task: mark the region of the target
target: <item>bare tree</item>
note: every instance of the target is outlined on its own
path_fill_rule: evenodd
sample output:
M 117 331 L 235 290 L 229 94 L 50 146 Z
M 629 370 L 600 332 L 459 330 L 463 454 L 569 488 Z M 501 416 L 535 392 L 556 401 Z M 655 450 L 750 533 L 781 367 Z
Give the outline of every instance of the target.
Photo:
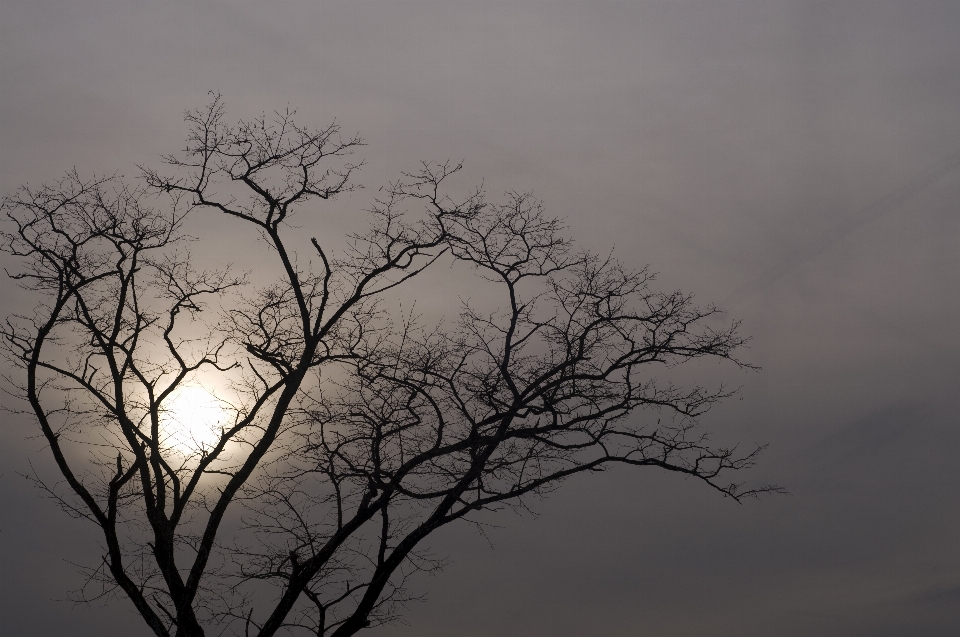
M 2 330 L 7 353 L 23 372 L 13 381 L 37 420 L 64 481 L 44 487 L 68 512 L 93 522 L 103 531 L 103 561 L 90 569 L 88 594 L 127 596 L 156 635 L 199 636 L 211 628 L 264 637 L 292 631 L 341 637 L 395 618 L 412 595 L 405 585 L 411 573 L 440 566 L 421 546 L 434 530 L 479 511 L 523 506 L 524 498 L 548 491 L 573 474 L 619 465 L 651 466 L 692 476 L 735 500 L 764 491 L 721 481 L 722 474 L 751 466 L 758 452 L 711 447 L 694 419 L 731 392 L 659 382 L 651 372 L 703 357 L 737 361 L 737 324 L 711 329 L 715 307 L 698 308 L 688 294 L 656 292 L 651 275 L 577 249 L 535 198 L 514 192 L 501 204 L 489 203 L 480 189 L 458 201 L 444 194 L 445 183 L 461 166 L 426 164 L 387 187 L 369 212 L 372 224 L 335 255 L 315 237 L 308 263 L 297 256 L 293 212 L 352 190 L 358 137 L 343 138 L 336 124 L 318 130 L 298 126 L 291 112 L 228 126 L 218 96 L 207 108 L 187 114 L 190 133 L 185 151 L 165 159 L 170 175 L 142 168 L 142 186 L 131 187 L 116 177 L 85 179 L 73 172 L 55 185 L 21 190 L 2 204 L 10 223 L 4 247 L 24 264 L 12 277 L 45 299 L 32 315 L 10 317 Z M 271 284 L 252 286 L 232 271 L 196 271 L 191 267 L 183 227 L 186 217 L 206 210 L 220 213 L 257 232 L 275 256 L 279 275 Z M 439 261 L 466 265 L 500 296 L 495 310 L 464 304 L 452 329 L 427 328 L 409 314 L 392 322 L 388 303 L 409 280 Z M 202 385 L 215 405 L 205 425 L 186 427 L 178 397 Z

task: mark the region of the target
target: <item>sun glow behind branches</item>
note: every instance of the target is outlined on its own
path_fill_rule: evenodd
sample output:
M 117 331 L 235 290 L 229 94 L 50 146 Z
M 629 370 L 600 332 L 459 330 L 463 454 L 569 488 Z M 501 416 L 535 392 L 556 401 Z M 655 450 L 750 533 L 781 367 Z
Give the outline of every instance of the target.
M 228 425 L 228 415 L 222 402 L 207 390 L 199 385 L 190 385 L 177 390 L 170 398 L 161 421 L 170 444 L 186 452 L 210 449 L 219 441 L 222 427 Z

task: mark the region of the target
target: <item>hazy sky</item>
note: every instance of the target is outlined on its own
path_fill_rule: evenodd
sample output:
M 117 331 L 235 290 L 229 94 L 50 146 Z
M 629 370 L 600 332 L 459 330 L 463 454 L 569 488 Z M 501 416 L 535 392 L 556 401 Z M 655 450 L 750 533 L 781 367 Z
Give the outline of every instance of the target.
M 718 408 L 704 420 L 718 442 L 771 443 L 750 481 L 785 485 L 792 495 L 738 505 L 693 482 L 651 471 L 616 471 L 571 481 L 536 507 L 540 517 L 500 516 L 487 541 L 467 528 L 446 528 L 432 546 L 452 559 L 445 571 L 418 584 L 429 600 L 410 609 L 408 624 L 370 631 L 370 636 L 842 636 L 955 635 L 960 628 L 960 139 L 960 3 L 954 1 L 762 2 L 365 1 L 1 2 L 0 24 L 0 175 L 2 191 L 55 178 L 75 165 L 83 174 L 125 172 L 182 147 L 182 111 L 204 105 L 210 90 L 220 91 L 235 118 L 294 106 L 303 121 L 321 124 L 334 119 L 367 139 L 361 181 L 371 190 L 423 159 L 465 159 L 464 187 L 484 181 L 488 191 L 533 190 L 587 248 L 614 252 L 634 268 L 650 263 L 663 287 L 685 289 L 728 310 L 754 338 L 745 356 L 764 370 L 722 379 L 743 387 L 742 398 Z M 81 580 L 67 561 L 97 559 L 95 529 L 65 516 L 17 476 L 33 467 L 51 476 L 51 464 L 29 420 L 4 415 L 0 431 L 0 632 L 6 635 L 147 635 L 126 604 L 78 609 L 62 599 Z M 339 203 L 311 233 L 340 235 L 365 200 L 360 195 Z M 2 282 L 3 314 L 32 304 L 27 295 Z M 234 240 L 213 224 L 207 245 L 216 255 Z

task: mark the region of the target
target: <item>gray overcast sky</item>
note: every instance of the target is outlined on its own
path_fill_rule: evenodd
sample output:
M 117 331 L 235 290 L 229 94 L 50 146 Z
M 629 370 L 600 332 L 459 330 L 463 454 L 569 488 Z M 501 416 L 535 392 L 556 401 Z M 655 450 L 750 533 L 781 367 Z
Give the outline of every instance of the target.
M 631 266 L 653 265 L 664 288 L 679 287 L 724 307 L 754 338 L 746 357 L 764 371 L 722 378 L 743 388 L 742 400 L 723 405 L 704 420 L 718 442 L 769 442 L 771 447 L 749 480 L 782 484 L 793 494 L 738 506 L 691 482 L 650 471 L 616 471 L 572 481 L 537 506 L 539 517 L 500 517 L 488 534 L 494 549 L 469 529 L 451 528 L 436 538 L 435 549 L 453 560 L 443 573 L 420 583 L 429 601 L 413 606 L 404 625 L 370 631 L 379 637 L 442 636 L 956 635 L 960 629 L 960 231 L 960 5 L 954 1 L 573 2 L 553 1 L 202 1 L 182 2 L 2 0 L 0 15 L 0 173 L 2 191 L 55 178 L 75 165 L 84 174 L 126 171 L 182 147 L 182 111 L 206 104 L 208 90 L 220 91 L 235 118 L 294 105 L 303 121 L 321 124 L 333 119 L 365 136 L 363 183 L 372 189 L 422 159 L 466 159 L 465 187 L 484 180 L 489 191 L 534 190 L 588 248 L 614 252 Z M 79 609 L 60 599 L 80 580 L 67 561 L 96 559 L 94 530 L 67 518 L 16 475 L 33 466 L 49 475 L 51 465 L 28 420 L 4 415 L 0 438 L 0 632 L 9 635 L 146 635 L 124 604 Z M 342 202 L 315 232 L 341 234 L 364 202 L 361 195 Z M 3 281 L 3 313 L 30 306 L 29 297 Z M 211 251 L 228 250 L 233 239 L 212 226 Z

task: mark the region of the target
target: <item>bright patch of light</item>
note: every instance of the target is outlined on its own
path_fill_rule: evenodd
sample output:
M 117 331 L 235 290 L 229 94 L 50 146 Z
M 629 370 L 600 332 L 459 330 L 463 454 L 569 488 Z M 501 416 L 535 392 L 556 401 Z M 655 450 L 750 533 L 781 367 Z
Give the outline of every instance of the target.
M 222 403 L 203 387 L 194 385 L 180 388 L 167 400 L 164 416 L 162 420 L 165 432 L 174 446 L 186 450 L 210 449 L 218 442 L 221 434 L 221 427 L 227 425 L 228 415 Z

